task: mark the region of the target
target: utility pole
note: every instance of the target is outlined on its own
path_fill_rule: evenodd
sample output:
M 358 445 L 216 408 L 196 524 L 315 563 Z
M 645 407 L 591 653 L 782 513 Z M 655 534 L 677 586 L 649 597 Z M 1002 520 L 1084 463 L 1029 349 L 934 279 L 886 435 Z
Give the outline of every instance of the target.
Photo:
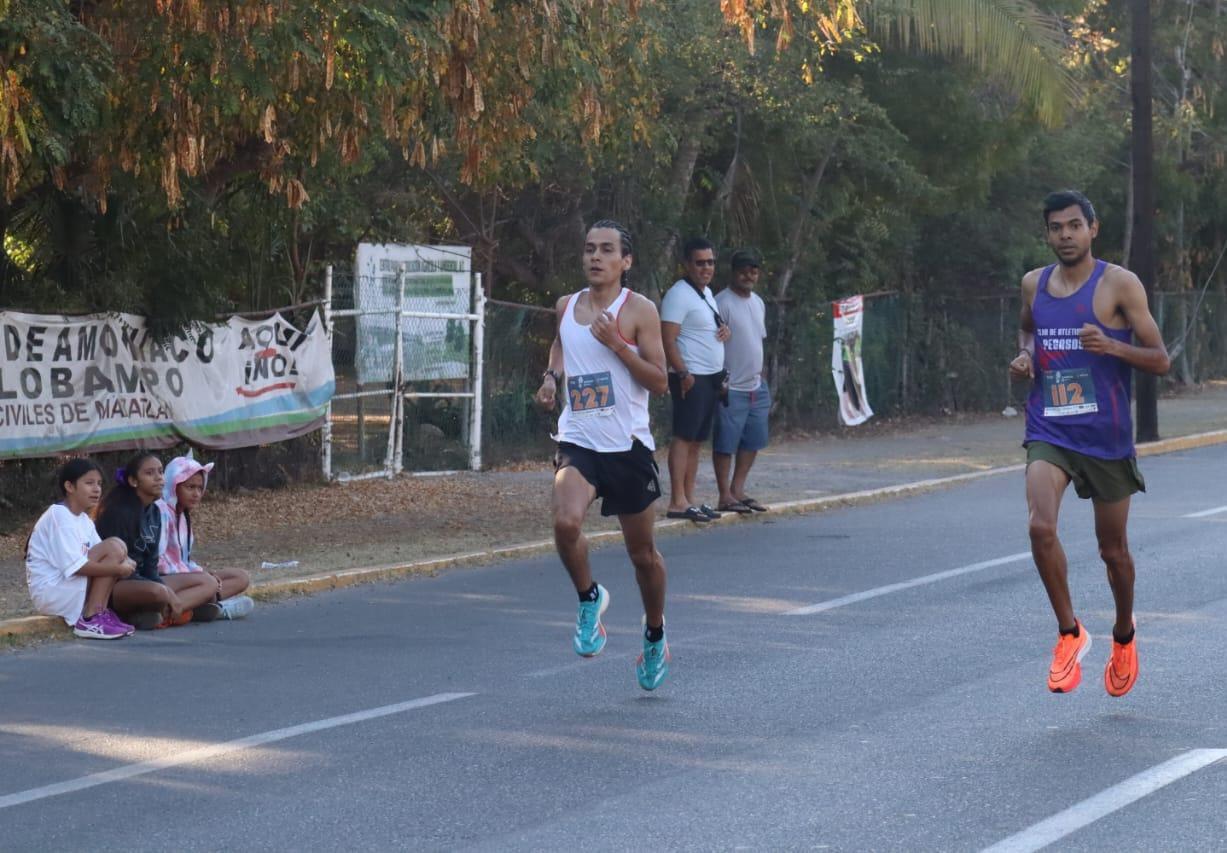
M 1153 313 L 1156 269 L 1154 215 L 1155 211 L 1152 100 L 1152 25 L 1150 0 L 1130 0 L 1132 30 L 1131 57 L 1132 135 L 1131 146 L 1134 208 L 1133 215 L 1133 235 L 1129 268 L 1142 281 Z M 1157 377 L 1150 373 L 1135 371 L 1137 410 L 1136 438 L 1140 443 L 1159 439 L 1157 407 Z

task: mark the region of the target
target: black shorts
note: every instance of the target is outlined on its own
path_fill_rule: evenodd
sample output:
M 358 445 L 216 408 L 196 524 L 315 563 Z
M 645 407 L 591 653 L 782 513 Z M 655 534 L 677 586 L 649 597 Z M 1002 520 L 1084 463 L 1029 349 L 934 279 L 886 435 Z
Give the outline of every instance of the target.
M 716 408 L 719 401 L 723 380 L 723 372 L 705 375 L 693 375 L 695 383 L 683 399 L 681 395 L 681 381 L 677 374 L 670 373 L 668 378 L 673 407 L 672 432 L 674 437 L 688 441 L 705 441 L 710 437 Z
M 636 438 L 629 451 L 604 453 L 567 442 L 559 442 L 555 462 L 555 470 L 573 466 L 596 490 L 597 497 L 602 499 L 601 516 L 630 515 L 637 514 L 648 508 L 662 494 L 658 476 L 659 471 L 652 451 Z

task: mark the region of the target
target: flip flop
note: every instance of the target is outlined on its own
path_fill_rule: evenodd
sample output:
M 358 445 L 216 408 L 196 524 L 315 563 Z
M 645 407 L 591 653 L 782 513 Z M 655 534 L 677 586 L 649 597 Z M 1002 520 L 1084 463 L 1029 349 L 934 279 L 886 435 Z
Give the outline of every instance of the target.
M 742 502 L 738 501 L 723 503 L 718 505 L 718 510 L 722 512 L 733 512 L 739 514 L 753 514 L 753 509 Z
M 768 508 L 752 498 L 748 497 L 741 499 L 740 503 L 754 512 L 767 512 Z
M 698 507 L 691 506 L 683 511 L 667 511 L 666 517 L 672 519 L 687 519 L 697 523 L 706 523 L 713 520 Z
M 716 520 L 722 517 L 722 515 L 707 504 L 701 504 L 698 508 L 699 511 L 707 516 L 709 520 Z

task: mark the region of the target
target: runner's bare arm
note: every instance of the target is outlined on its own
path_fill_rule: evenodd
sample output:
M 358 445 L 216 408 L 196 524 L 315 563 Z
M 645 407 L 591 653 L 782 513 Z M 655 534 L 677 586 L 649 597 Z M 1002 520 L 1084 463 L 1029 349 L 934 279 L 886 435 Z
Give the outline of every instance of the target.
M 1034 270 L 1022 278 L 1020 304 L 1020 318 L 1018 336 L 1018 353 L 1009 366 L 1011 376 L 1018 378 L 1034 378 L 1034 322 L 1032 312 L 1032 306 L 1037 289 L 1040 270 Z
M 556 303 L 556 332 L 550 348 L 547 370 L 543 376 L 541 385 L 534 397 L 535 401 L 540 408 L 546 411 L 551 411 L 555 408 L 556 402 L 557 383 L 554 375 L 562 376 L 564 366 L 563 353 L 558 331 L 569 297 L 561 297 Z
M 1085 324 L 1079 334 L 1084 349 L 1093 353 L 1111 355 L 1142 371 L 1158 375 L 1165 375 L 1170 367 L 1170 360 L 1158 326 L 1150 312 L 1144 287 L 1135 274 L 1120 267 L 1112 267 L 1109 272 L 1110 278 L 1105 282 L 1113 288 L 1117 310 L 1123 315 L 1132 329 L 1137 344 L 1130 344 L 1108 337 L 1099 326 Z
M 668 381 L 665 364 L 665 352 L 662 339 L 661 323 L 657 309 L 653 302 L 640 294 L 636 294 L 631 297 L 622 321 L 629 338 L 635 341 L 639 353 L 626 346 L 617 351 L 618 356 L 627 367 L 636 381 L 652 393 L 663 394 L 668 393 Z

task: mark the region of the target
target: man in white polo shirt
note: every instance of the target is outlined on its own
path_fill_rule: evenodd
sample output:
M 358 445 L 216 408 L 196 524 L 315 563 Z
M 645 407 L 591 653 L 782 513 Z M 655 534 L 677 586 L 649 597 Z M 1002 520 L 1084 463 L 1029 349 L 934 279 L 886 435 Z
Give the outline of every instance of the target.
M 711 433 L 715 410 L 724 392 L 724 344 L 730 337 L 729 329 L 720 316 L 709 284 L 714 277 L 716 260 L 714 246 L 704 238 L 690 238 L 684 245 L 683 254 L 686 276 L 674 284 L 665 295 L 661 306 L 662 337 L 669 370 L 669 384 L 673 405 L 673 436 L 668 453 L 671 493 L 667 516 L 704 523 L 721 517 L 717 511 L 695 499 L 694 492 L 700 449 Z
M 744 514 L 767 511 L 765 506 L 745 493 L 746 478 L 758 454 L 768 444 L 768 420 L 771 404 L 769 388 L 763 376 L 765 327 L 765 305 L 754 289 L 758 282 L 760 271 L 760 260 L 756 252 L 741 249 L 733 254 L 731 261 L 732 283 L 715 297 L 718 307 L 733 336 L 725 346 L 725 366 L 730 378 L 728 404 L 717 409 L 713 442 L 713 464 L 719 492 L 718 510 Z

